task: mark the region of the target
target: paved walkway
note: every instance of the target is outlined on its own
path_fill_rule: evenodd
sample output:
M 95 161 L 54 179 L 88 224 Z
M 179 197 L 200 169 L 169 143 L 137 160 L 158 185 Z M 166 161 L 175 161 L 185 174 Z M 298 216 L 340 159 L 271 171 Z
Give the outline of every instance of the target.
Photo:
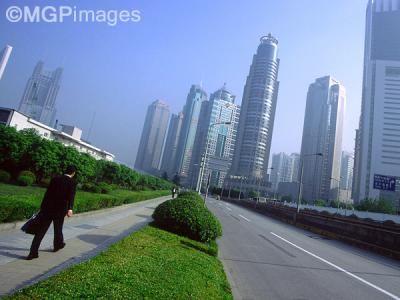
M 160 197 L 160 198 L 84 214 L 65 219 L 64 230 L 65 248 L 56 253 L 52 253 L 52 245 L 53 231 L 51 227 L 42 242 L 38 258 L 31 261 L 24 260 L 28 253 L 33 236 L 25 234 L 18 228 L 4 231 L 0 231 L 0 296 L 3 296 L 21 288 L 44 279 L 72 265 L 88 259 L 106 249 L 112 244 L 147 224 L 151 221 L 151 215 L 156 206 L 171 197 Z

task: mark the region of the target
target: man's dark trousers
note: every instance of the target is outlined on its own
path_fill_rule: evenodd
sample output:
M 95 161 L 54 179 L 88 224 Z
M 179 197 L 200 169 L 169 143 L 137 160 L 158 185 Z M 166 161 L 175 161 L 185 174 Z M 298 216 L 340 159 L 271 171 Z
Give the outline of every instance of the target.
M 33 255 L 37 255 L 41 242 L 47 231 L 51 223 L 53 222 L 54 232 L 54 236 L 53 245 L 55 249 L 62 247 L 64 242 L 62 230 L 64 221 L 64 217 L 53 217 L 44 215 L 39 217 L 43 218 L 40 221 L 41 225 L 39 230 L 35 235 L 31 245 L 30 252 Z

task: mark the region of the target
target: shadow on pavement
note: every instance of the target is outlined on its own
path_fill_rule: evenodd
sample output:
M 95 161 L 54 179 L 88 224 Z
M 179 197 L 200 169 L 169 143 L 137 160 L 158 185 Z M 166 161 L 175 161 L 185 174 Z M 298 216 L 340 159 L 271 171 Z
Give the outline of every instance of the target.
M 105 241 L 111 238 L 113 238 L 113 236 L 108 235 L 90 234 L 85 234 L 77 236 L 77 238 L 87 243 L 93 244 L 96 245 L 102 244 Z

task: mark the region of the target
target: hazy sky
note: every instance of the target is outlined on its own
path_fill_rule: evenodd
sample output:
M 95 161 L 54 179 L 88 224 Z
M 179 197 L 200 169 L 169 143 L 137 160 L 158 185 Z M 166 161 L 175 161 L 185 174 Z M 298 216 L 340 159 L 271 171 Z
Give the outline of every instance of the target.
M 191 84 L 201 82 L 208 94 L 220 88 L 225 82 L 240 104 L 247 74 L 260 37 L 271 32 L 279 41 L 279 57 L 281 61 L 279 73 L 280 86 L 271 152 L 298 152 L 300 148 L 306 97 L 308 86 L 318 77 L 331 74 L 344 85 L 347 91 L 347 103 L 344 139 L 344 150 L 353 151 L 355 132 L 360 112 L 366 0 L 249 0 L 245 1 L 221 0 L 172 0 L 108 1 L 104 0 L 88 1 L 16 1 L 0 0 L 0 47 L 8 43 L 14 47 L 13 52 L 0 84 L 0 106 L 17 108 L 27 81 L 39 59 L 45 60 L 45 68 L 50 69 L 60 66 L 64 68 L 62 83 L 57 100 L 57 119 L 62 123 L 73 124 L 83 129 L 86 139 L 93 115 L 96 115 L 90 139 L 93 144 L 116 154 L 117 160 L 133 165 L 137 150 L 147 107 L 153 101 L 158 98 L 169 103 L 172 112 L 177 113 L 182 109 Z M 45 6 L 54 4 L 76 6 L 80 9 L 97 9 L 141 10 L 141 21 L 137 23 L 122 23 L 113 27 L 99 23 L 11 23 L 6 20 L 5 11 L 11 5 Z

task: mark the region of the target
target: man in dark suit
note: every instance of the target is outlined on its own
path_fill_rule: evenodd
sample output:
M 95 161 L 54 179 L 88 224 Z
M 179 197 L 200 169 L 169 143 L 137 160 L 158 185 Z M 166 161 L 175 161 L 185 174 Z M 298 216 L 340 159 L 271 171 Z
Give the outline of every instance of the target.
M 73 207 L 76 188 L 76 184 L 73 178 L 76 173 L 76 168 L 73 166 L 69 166 L 63 176 L 59 176 L 52 179 L 42 201 L 39 216 L 39 223 L 40 225 L 38 230 L 34 237 L 27 260 L 38 258 L 38 252 L 40 244 L 50 225 L 53 221 L 54 233 L 54 239 L 53 244 L 55 252 L 65 247 L 62 230 L 65 216 L 71 217 L 73 213 Z

